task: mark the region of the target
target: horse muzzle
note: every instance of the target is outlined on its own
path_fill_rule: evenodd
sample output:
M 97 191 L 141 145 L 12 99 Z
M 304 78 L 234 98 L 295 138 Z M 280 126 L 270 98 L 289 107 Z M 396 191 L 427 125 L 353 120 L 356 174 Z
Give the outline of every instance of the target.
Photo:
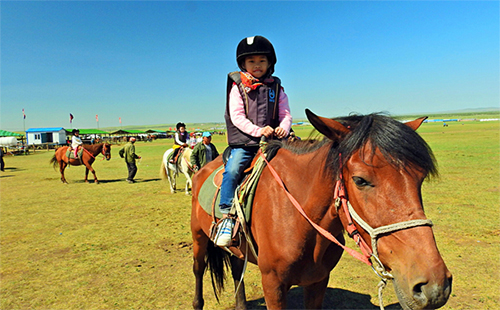
M 418 277 L 409 281 L 398 281 L 401 279 L 396 275 L 393 283 L 399 301 L 403 309 L 413 310 L 422 309 L 436 309 L 441 307 L 446 304 L 451 293 L 452 287 L 452 274 L 446 269 L 445 274 L 441 277 L 430 278 L 422 277 Z

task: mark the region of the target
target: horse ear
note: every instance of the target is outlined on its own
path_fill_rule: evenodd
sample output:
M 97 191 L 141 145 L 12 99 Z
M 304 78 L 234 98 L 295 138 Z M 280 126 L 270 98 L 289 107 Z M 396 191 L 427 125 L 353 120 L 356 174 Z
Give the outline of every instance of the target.
M 312 112 L 308 108 L 305 111 L 308 119 L 314 127 L 321 133 L 327 137 L 332 140 L 337 140 L 345 135 L 351 131 L 340 123 L 336 121 L 331 119 L 318 116 Z
M 425 116 L 412 121 L 406 122 L 405 124 L 415 131 L 418 129 L 423 122 L 425 120 L 429 117 Z

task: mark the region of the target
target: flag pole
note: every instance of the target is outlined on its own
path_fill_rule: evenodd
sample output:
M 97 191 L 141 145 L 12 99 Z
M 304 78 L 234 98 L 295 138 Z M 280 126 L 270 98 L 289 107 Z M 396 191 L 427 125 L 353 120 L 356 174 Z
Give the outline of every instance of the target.
M 24 108 L 22 109 L 23 115 L 23 130 L 26 135 L 25 125 L 25 121 L 26 117 L 25 113 Z

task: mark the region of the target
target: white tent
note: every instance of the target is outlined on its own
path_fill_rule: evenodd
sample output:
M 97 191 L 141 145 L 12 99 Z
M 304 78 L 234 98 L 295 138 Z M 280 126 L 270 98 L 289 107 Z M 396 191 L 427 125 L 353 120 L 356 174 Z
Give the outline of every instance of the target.
M 17 146 L 18 140 L 14 137 L 0 137 L 0 147 L 6 147 L 13 146 Z

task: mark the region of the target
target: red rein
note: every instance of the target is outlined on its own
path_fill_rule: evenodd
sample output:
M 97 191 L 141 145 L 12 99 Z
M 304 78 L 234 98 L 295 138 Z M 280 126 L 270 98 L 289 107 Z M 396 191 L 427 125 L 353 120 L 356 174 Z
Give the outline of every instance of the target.
M 312 221 L 307 215 L 303 209 L 293 196 L 289 193 L 280 177 L 267 160 L 263 153 L 259 150 L 259 154 L 266 163 L 270 171 L 289 199 L 301 215 L 323 236 L 339 246 L 352 256 L 370 266 L 373 266 L 369 258 L 371 257 L 372 251 L 363 239 L 359 235 L 355 226 L 353 223 L 347 207 L 347 199 L 345 196 L 345 190 L 340 179 L 338 180 L 336 185 L 334 198 L 341 201 L 344 211 L 348 219 L 349 224 L 347 226 L 347 230 L 349 234 L 361 248 L 362 254 L 341 244 L 332 234 Z

